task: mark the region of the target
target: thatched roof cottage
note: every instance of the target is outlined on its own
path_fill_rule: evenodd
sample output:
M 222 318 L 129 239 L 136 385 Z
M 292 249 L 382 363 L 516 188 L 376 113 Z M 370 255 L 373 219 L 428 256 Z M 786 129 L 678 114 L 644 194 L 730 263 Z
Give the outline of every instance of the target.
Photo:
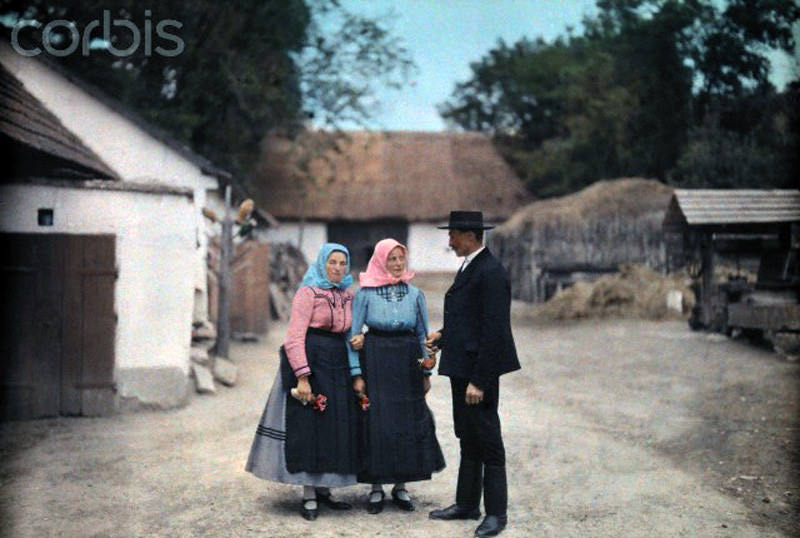
M 15 245 L 15 255 L 26 256 L 32 252 L 62 252 L 64 245 L 85 245 L 93 253 L 83 261 L 97 266 L 85 269 L 93 276 L 110 279 L 101 284 L 73 285 L 75 279 L 84 278 L 76 268 L 67 266 L 66 273 L 51 274 L 52 261 L 19 262 L 30 269 L 29 280 L 17 289 L 26 289 L 42 278 L 71 292 L 97 291 L 76 300 L 67 311 L 55 303 L 48 312 L 50 327 L 70 325 L 80 310 L 73 305 L 91 305 L 93 318 L 75 322 L 90 333 L 62 332 L 68 350 L 87 379 L 79 382 L 86 408 L 70 407 L 60 414 L 93 414 L 110 412 L 119 407 L 173 407 L 186 401 L 190 384 L 190 347 L 193 321 L 208 320 L 207 275 L 207 243 L 214 230 L 200 210 L 218 199 L 219 186 L 232 182 L 230 176 L 133 112 L 111 96 L 79 78 L 48 56 L 26 57 L 16 53 L 8 43 L 0 42 L 0 63 L 4 68 L 0 131 L 14 158 L 0 178 L 0 232 Z M 46 356 L 25 343 L 16 347 L 26 354 L 20 361 L 61 360 L 62 341 L 51 341 L 38 322 L 29 320 L 29 342 L 48 342 L 45 348 L 57 350 Z M 30 313 L 28 297 L 23 293 L 11 308 Z M 25 394 L 34 394 L 41 383 L 14 382 Z M 84 353 L 70 339 L 77 336 L 88 345 Z M 26 396 L 19 401 L 35 401 L 37 396 Z M 79 252 L 78 247 L 71 246 L 67 252 Z
M 386 132 L 350 132 L 327 146 L 319 142 L 330 134 L 314 132 L 294 143 L 279 137 L 268 137 L 264 143 L 255 191 L 259 193 L 261 205 L 281 222 L 280 228 L 267 231 L 271 240 L 288 241 L 297 244 L 302 232 L 302 249 L 307 258 L 314 257 L 320 244 L 326 240 L 341 242 L 352 250 L 354 267 L 364 268 L 375 242 L 385 237 L 393 237 L 409 246 L 411 266 L 418 271 L 444 271 L 457 269 L 459 263 L 454 253 L 448 251 L 446 234 L 434 226 L 446 220 L 451 209 L 483 210 L 486 220 L 497 223 L 502 222 L 531 199 L 523 184 L 495 149 L 490 139 L 478 133 Z M 305 158 L 309 164 L 304 173 L 302 163 Z M 308 152 L 307 147 L 322 148 Z
M 192 189 L 153 181 L 132 181 L 124 178 L 22 83 L 17 57 L 0 55 L 0 139 L 13 158 L 0 176 L 0 242 L 5 261 L 0 271 L 4 288 L 2 314 L 2 367 L 0 371 L 0 419 L 23 419 L 61 415 L 106 415 L 134 401 L 150 405 L 175 406 L 186 400 L 194 283 L 190 277 L 196 267 L 197 231 Z M 61 84 L 62 97 L 71 89 L 49 72 L 27 72 L 38 85 Z

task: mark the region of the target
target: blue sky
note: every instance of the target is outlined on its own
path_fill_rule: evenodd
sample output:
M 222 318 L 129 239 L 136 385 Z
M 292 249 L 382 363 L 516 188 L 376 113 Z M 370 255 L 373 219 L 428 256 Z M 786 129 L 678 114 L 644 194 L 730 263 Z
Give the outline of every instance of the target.
M 374 17 L 392 12 L 391 26 L 394 33 L 402 37 L 418 68 L 413 84 L 401 91 L 382 89 L 378 95 L 382 107 L 369 126 L 376 130 L 411 130 L 434 131 L 444 130 L 445 126 L 436 109 L 436 105 L 448 99 L 456 83 L 467 80 L 470 76 L 469 63 L 478 60 L 495 46 L 500 37 L 510 44 L 525 36 L 533 39 L 540 37 L 550 40 L 565 33 L 569 24 L 578 31 L 584 15 L 595 13 L 595 0 L 342 0 L 343 4 L 352 11 Z M 773 81 L 781 86 L 792 64 L 785 55 L 773 55 L 779 72 Z
M 470 75 L 469 63 L 479 59 L 495 46 L 499 37 L 511 44 L 524 36 L 532 38 L 541 36 L 549 40 L 565 33 L 567 25 L 578 27 L 584 14 L 594 13 L 594 0 L 343 0 L 343 4 L 350 10 L 373 17 L 393 12 L 391 27 L 395 34 L 402 37 L 418 68 L 412 85 L 401 91 L 385 90 L 379 93 L 382 111 L 374 119 L 372 129 L 441 131 L 446 127 L 436 109 L 436 105 L 446 100 L 450 95 L 456 83 L 467 80 Z

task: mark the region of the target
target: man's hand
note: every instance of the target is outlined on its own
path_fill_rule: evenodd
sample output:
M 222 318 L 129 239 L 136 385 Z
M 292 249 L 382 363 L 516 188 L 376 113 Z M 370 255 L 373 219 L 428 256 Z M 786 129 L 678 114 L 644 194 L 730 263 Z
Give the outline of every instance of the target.
M 360 396 L 364 394 L 365 388 L 365 382 L 361 376 L 356 376 L 353 380 L 353 389 L 356 395 Z
M 441 333 L 438 331 L 432 332 L 428 334 L 427 338 L 424 343 L 427 349 L 429 354 L 434 354 L 439 351 L 439 348 L 435 345 L 436 341 L 441 338 Z
M 358 351 L 362 349 L 364 341 L 364 334 L 358 334 L 353 336 L 349 341 L 353 350 Z
M 310 384 L 306 375 L 298 379 L 296 388 L 297 392 L 297 396 L 300 401 L 304 402 L 308 402 L 312 400 L 312 392 Z
M 475 405 L 481 403 L 483 400 L 484 395 L 484 391 L 480 389 L 471 383 L 469 383 L 466 389 L 465 401 L 467 405 Z

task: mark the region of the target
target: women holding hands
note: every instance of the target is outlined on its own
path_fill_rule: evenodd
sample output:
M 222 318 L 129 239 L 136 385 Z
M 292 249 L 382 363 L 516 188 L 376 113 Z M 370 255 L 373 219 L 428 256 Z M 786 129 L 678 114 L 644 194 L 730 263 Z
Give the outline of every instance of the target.
M 376 514 L 382 511 L 384 495 L 382 484 L 393 483 L 392 501 L 403 510 L 412 511 L 414 507 L 405 487 L 406 482 L 430 479 L 432 473 L 440 471 L 445 465 L 441 449 L 436 438 L 433 417 L 425 401 L 425 394 L 430 388 L 429 374 L 435 363 L 435 355 L 429 357 L 424 344 L 428 329 L 427 313 L 424 294 L 409 282 L 415 274 L 407 269 L 406 248 L 394 239 L 384 239 L 377 243 L 367 268 L 359 277 L 361 287 L 354 299 L 350 342 L 353 349 L 360 350 L 370 407 L 364 418 L 365 423 L 364 470 L 358 476 L 358 481 L 373 484 L 368 505 L 369 513 Z M 351 350 L 350 365 L 357 365 L 358 355 Z M 368 328 L 366 335 L 360 333 L 365 324 Z
M 294 298 L 288 330 L 282 351 L 281 366 L 272 388 L 258 427 L 245 470 L 263 479 L 304 486 L 301 516 L 310 520 L 317 518 L 318 501 L 333 509 L 350 509 L 349 504 L 332 500 L 329 488 L 355 484 L 360 467 L 357 442 L 357 407 L 354 392 L 363 393 L 363 382 L 357 358 L 348 355 L 345 334 L 350 328 L 352 319 L 351 311 L 353 295 L 346 289 L 354 282 L 349 272 L 349 252 L 345 246 L 327 242 L 321 247 L 316 261 L 308 269 Z

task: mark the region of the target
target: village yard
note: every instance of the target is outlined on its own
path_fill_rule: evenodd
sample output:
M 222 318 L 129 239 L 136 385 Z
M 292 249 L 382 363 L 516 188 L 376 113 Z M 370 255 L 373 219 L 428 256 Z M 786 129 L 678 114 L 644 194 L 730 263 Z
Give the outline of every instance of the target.
M 524 369 L 501 379 L 501 413 L 507 450 L 510 501 L 508 537 L 597 537 L 684 536 L 717 537 L 796 536 L 800 531 L 800 419 L 798 415 L 800 366 L 764 349 L 717 335 L 690 332 L 684 321 L 607 320 L 539 324 L 517 314 L 513 329 Z M 308 523 L 298 516 L 299 489 L 262 481 L 243 471 L 251 441 L 277 366 L 277 350 L 286 326 L 277 323 L 259 343 L 236 343 L 231 352 L 240 369 L 240 382 L 233 388 L 220 387 L 215 396 L 195 396 L 188 407 L 172 411 L 147 411 L 104 418 L 63 418 L 1 424 L 0 459 L 0 533 L 12 537 L 257 536 L 471 536 L 476 522 L 441 522 L 427 519 L 428 510 L 452 503 L 459 451 L 453 433 L 447 378 L 435 377 L 429 399 L 448 466 L 430 481 L 409 485 L 418 510 L 404 514 L 390 504 L 376 517 L 365 513 L 366 485 L 339 490 L 337 496 L 356 505 L 351 513 L 322 510 L 318 521 Z M 442 281 L 426 283 L 433 327 L 441 318 Z M 516 314 L 527 307 L 515 303 Z

